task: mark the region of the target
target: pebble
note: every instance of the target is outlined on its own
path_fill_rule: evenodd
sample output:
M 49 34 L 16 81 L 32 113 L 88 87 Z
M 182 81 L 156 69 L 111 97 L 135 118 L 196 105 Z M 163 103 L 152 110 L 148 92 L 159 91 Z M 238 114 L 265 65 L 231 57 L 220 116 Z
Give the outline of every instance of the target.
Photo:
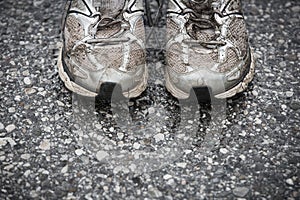
M 163 176 L 163 179 L 166 180 L 171 179 L 173 177 L 171 175 L 167 174 Z
M 182 168 L 186 168 L 187 164 L 188 163 L 181 162 L 180 163 L 176 163 L 176 166 Z
M 64 166 L 61 170 L 61 174 L 62 173 L 64 174 L 68 172 L 68 165 Z
M 81 149 L 77 149 L 76 151 L 75 149 L 75 154 L 78 156 L 80 156 L 84 154 L 84 151 Z
M 7 143 L 7 139 L 5 138 L 0 138 L 0 147 L 5 146 Z
M 139 149 L 141 145 L 138 143 L 134 143 L 133 146 L 134 149 Z
M 163 141 L 165 139 L 164 134 L 160 133 L 158 135 L 157 133 L 154 137 L 155 141 L 158 142 Z
M 256 91 L 254 91 L 252 92 L 253 96 L 258 96 L 260 94 Z
M 46 139 L 47 140 L 44 140 L 40 143 L 39 148 L 42 150 L 46 150 L 44 151 L 49 150 L 50 150 L 51 147 L 50 142 L 50 141 Z
M 9 113 L 15 113 L 16 109 L 14 107 L 10 107 L 8 110 Z
M 293 96 L 294 94 L 295 93 L 291 91 L 287 91 L 286 94 L 287 97 L 289 98 Z
M 58 100 L 56 101 L 58 106 L 63 107 L 65 106 L 64 103 Z
M 294 185 L 294 181 L 291 179 L 287 179 L 286 182 L 288 185 Z
M 26 177 L 27 177 L 31 174 L 31 170 L 26 170 L 23 175 Z
M 0 122 L 0 130 L 3 130 L 4 129 L 4 125 Z
M 300 12 L 300 6 L 293 6 L 291 9 L 293 12 L 298 13 Z
M 283 61 L 279 63 L 279 66 L 282 67 L 286 67 L 287 66 L 286 62 Z
M 25 94 L 30 95 L 36 93 L 36 90 L 33 88 L 25 88 Z
M 9 133 L 15 130 L 16 128 L 17 127 L 13 124 L 11 124 L 9 125 L 5 128 L 7 132 L 8 133 Z
M 29 77 L 25 77 L 24 79 L 24 83 L 27 85 L 31 85 L 32 83 Z
M 233 194 L 238 197 L 244 197 L 249 193 L 249 189 L 245 187 L 238 187 L 233 190 Z
M 20 100 L 21 102 L 21 96 L 20 95 L 16 95 L 14 99 L 14 100 L 19 102 Z
M 103 159 L 104 159 L 108 156 L 110 155 L 105 151 L 101 151 L 103 150 L 99 151 L 96 153 L 96 157 L 98 161 L 103 161 Z
M 7 158 L 5 156 L 0 156 L 0 161 L 2 162 Z M 1 143 L 0 146 L 1 148 Z
M 259 125 L 262 124 L 262 120 L 258 118 L 255 118 L 255 124 Z
M 221 148 L 220 151 L 222 154 L 227 154 L 229 151 L 225 148 Z
M 29 154 L 22 154 L 21 157 L 22 159 L 27 160 L 32 156 Z
M 124 133 L 117 133 L 117 136 L 119 140 L 122 140 L 124 137 Z
M 244 155 L 240 155 L 239 158 L 244 161 L 246 160 L 246 156 Z

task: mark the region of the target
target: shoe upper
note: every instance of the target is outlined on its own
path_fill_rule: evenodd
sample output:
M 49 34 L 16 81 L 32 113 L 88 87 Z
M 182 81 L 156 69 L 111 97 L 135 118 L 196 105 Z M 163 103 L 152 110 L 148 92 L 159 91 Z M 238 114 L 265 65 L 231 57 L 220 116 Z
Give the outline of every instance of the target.
M 176 73 L 183 74 L 187 74 L 204 69 L 217 74 L 226 74 L 227 81 L 233 81 L 239 79 L 245 72 L 250 62 L 250 55 L 247 32 L 241 7 L 240 0 L 171 0 L 169 4 L 167 23 L 167 28 L 168 32 L 167 36 L 168 40 L 167 47 L 167 57 L 168 69 Z
M 67 3 L 67 11 L 63 27 L 63 39 L 64 43 L 63 52 L 63 57 L 64 63 L 70 76 L 86 88 L 90 87 L 94 90 L 92 84 L 95 84 L 93 80 L 89 80 L 95 72 L 102 74 L 108 69 L 114 69 L 119 72 L 129 73 L 135 71 L 140 66 L 145 64 L 145 35 L 143 21 L 142 17 L 143 13 L 141 2 L 134 0 L 72 0 Z

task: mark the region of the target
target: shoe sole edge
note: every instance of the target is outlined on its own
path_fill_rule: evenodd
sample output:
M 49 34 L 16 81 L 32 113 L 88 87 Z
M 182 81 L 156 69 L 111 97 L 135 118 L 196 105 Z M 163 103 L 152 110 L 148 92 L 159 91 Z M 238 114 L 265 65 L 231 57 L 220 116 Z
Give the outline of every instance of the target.
M 213 96 L 218 99 L 223 99 L 232 97 L 239 93 L 244 91 L 247 87 L 248 85 L 253 79 L 255 71 L 255 59 L 252 47 L 251 50 L 251 61 L 249 70 L 245 77 L 244 77 L 242 81 L 232 88 L 222 93 L 220 93 Z M 189 98 L 190 94 L 183 91 L 178 88 L 173 84 L 172 84 L 170 80 L 169 74 L 166 70 L 166 82 L 165 84 L 168 91 L 175 97 L 179 99 L 185 99 Z
M 67 73 L 65 72 L 62 61 L 62 51 L 63 47 L 60 47 L 60 50 L 58 58 L 58 62 L 57 66 L 58 68 L 58 72 L 60 77 L 67 89 L 68 89 L 73 92 L 82 96 L 91 97 L 95 97 L 99 95 L 99 94 L 88 90 L 72 81 Z M 145 70 L 141 83 L 136 86 L 136 87 L 129 91 L 123 91 L 124 98 L 125 97 L 130 98 L 134 98 L 138 96 L 145 90 L 147 86 L 148 74 L 148 70 L 146 66 L 145 65 Z

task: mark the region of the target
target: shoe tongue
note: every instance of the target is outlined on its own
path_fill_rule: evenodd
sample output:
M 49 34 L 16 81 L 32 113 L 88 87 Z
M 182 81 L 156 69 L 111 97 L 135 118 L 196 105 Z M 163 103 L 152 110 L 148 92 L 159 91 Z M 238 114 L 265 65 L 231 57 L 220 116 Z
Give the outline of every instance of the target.
M 105 15 L 113 17 L 119 14 L 122 9 L 124 8 L 125 4 L 125 0 L 93 0 L 93 6 L 98 9 L 99 12 L 103 15 Z

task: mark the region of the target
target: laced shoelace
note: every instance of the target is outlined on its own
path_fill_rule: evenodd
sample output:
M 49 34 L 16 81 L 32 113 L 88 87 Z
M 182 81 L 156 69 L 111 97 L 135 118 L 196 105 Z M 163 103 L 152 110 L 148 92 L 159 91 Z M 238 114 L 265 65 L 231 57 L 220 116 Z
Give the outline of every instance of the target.
M 118 15 L 115 17 L 107 16 L 103 15 L 99 12 L 94 13 L 93 12 L 92 17 L 96 19 L 94 23 L 90 25 L 89 31 L 90 35 L 94 38 L 86 40 L 86 43 L 93 44 L 103 44 L 112 43 L 125 42 L 129 40 L 129 38 L 119 38 L 118 36 L 122 34 L 125 31 L 129 29 L 129 25 L 122 20 L 117 18 L 122 12 L 121 10 Z M 113 26 L 118 24 L 120 26 L 120 30 L 111 37 L 107 38 L 97 38 L 96 35 L 98 31 L 102 31 Z
M 210 29 L 215 30 L 215 33 L 218 34 L 218 25 L 216 21 L 214 20 L 213 15 L 216 13 L 220 15 L 220 13 L 214 10 L 212 5 L 213 1 L 214 0 L 189 0 L 186 2 L 187 8 L 183 9 L 181 13 L 179 14 L 184 15 L 189 14 L 189 20 L 186 26 L 187 32 L 197 29 L 200 31 L 206 30 Z M 183 41 L 185 42 L 193 45 L 197 45 L 199 44 L 204 47 L 213 49 L 217 46 L 223 46 L 227 44 L 223 41 L 218 40 L 204 41 L 200 41 L 192 37 L 194 39 L 188 39 Z M 204 16 L 209 16 L 208 18 L 202 17 Z

